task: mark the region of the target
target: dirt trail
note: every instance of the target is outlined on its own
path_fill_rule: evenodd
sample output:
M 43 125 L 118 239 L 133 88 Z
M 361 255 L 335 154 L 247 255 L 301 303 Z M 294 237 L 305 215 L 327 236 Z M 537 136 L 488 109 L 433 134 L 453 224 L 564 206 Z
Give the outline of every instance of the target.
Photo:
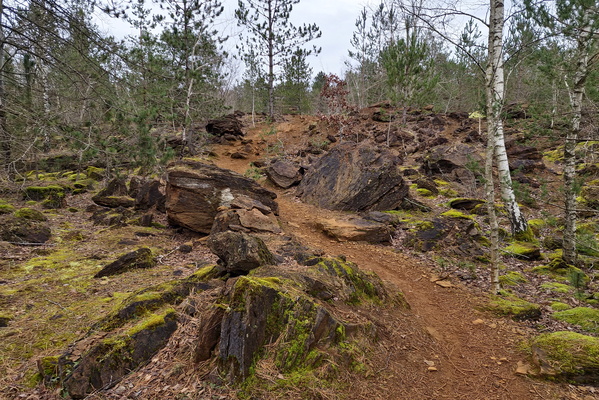
M 399 288 L 404 294 L 416 318 L 434 339 L 439 353 L 435 365 L 438 371 L 428 371 L 425 365 L 414 383 L 416 387 L 427 388 L 421 392 L 412 393 L 410 399 L 506 399 L 575 399 L 566 386 L 539 381 L 515 374 L 518 361 L 526 361 L 526 355 L 518 349 L 518 345 L 526 336 L 526 331 L 510 320 L 498 319 L 489 314 L 479 310 L 483 303 L 483 298 L 458 285 L 446 289 L 431 281 L 432 267 L 424 262 L 395 251 L 391 247 L 353 242 L 339 242 L 331 239 L 316 229 L 315 224 L 318 219 L 331 217 L 339 213 L 321 209 L 301 202 L 293 196 L 293 191 L 284 191 L 268 187 L 279 195 L 277 199 L 280 209 L 279 219 L 286 233 L 294 236 L 308 246 L 322 250 L 329 255 L 343 255 L 363 269 L 373 271 Z M 260 157 L 257 153 L 247 160 L 233 160 L 229 156 L 234 146 L 215 146 L 216 165 L 242 173 L 247 170 L 251 161 Z M 404 398 L 399 395 L 412 392 L 399 387 L 401 380 L 389 380 L 389 399 Z M 260 141 L 257 130 L 250 130 L 247 137 L 256 143 Z M 403 371 L 392 371 L 399 378 Z

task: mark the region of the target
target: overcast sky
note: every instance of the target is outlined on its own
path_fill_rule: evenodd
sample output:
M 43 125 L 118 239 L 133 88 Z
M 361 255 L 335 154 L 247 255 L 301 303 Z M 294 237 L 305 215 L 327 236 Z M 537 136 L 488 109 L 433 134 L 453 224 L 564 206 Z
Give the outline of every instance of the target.
M 312 57 L 310 61 L 314 75 L 320 71 L 340 74 L 345 70 L 344 61 L 348 59 L 348 50 L 350 46 L 350 42 L 355 26 L 355 21 L 364 5 L 367 4 L 367 0 L 301 0 L 299 4 L 295 5 L 291 14 L 291 21 L 297 26 L 304 24 L 316 23 L 322 33 L 321 39 L 310 42 L 322 48 L 321 54 L 317 57 Z M 232 19 L 234 11 L 237 6 L 237 0 L 225 0 L 223 3 L 226 15 Z
M 309 60 L 315 76 L 319 71 L 340 74 L 345 70 L 344 61 L 348 59 L 348 52 L 351 37 L 355 28 L 354 24 L 361 10 L 368 0 L 301 0 L 299 4 L 295 5 L 291 14 L 291 21 L 297 26 L 304 24 L 316 23 L 322 33 L 322 37 L 310 43 L 322 48 L 321 54 L 317 57 L 311 57 Z M 239 38 L 240 29 L 236 25 L 234 11 L 237 7 L 237 0 L 221 0 L 225 9 L 224 14 L 217 29 L 225 31 L 230 37 L 228 45 L 230 51 L 234 52 L 234 41 Z M 134 32 L 122 21 L 112 20 L 104 16 L 97 21 L 101 29 L 118 38 L 122 38 L 126 35 Z

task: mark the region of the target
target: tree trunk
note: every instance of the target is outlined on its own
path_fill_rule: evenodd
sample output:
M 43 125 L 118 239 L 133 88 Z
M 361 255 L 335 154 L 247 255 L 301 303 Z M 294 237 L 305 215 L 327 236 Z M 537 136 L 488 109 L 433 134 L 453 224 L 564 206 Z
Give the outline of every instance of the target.
M 564 175 L 565 197 L 565 228 L 563 234 L 563 260 L 569 264 L 575 264 L 577 259 L 576 244 L 576 221 L 577 217 L 576 206 L 576 191 L 575 184 L 576 172 L 575 168 L 576 164 L 576 159 L 575 150 L 580 130 L 580 126 L 582 110 L 582 103 L 585 90 L 585 85 L 588 73 L 589 56 L 591 43 L 590 9 L 587 8 L 583 16 L 582 28 L 579 34 L 576 38 L 577 42 L 577 62 L 573 85 L 571 89 L 569 87 L 570 100 L 572 111 L 572 126 L 567 135 L 564 147 Z
M 492 293 L 496 293 L 501 289 L 499 281 L 499 259 L 498 255 L 499 243 L 499 229 L 496 212 L 495 203 L 495 187 L 493 173 L 493 163 L 495 152 L 495 143 L 492 136 L 488 134 L 487 143 L 485 169 L 485 187 L 487 203 L 487 209 L 489 218 L 491 246 L 490 251 L 491 279 L 491 286 L 490 290 Z
M 3 0 L 0 0 L 0 140 L 2 144 L 2 154 L 5 167 L 8 173 L 12 155 L 10 139 L 7 128 L 6 107 L 5 90 L 4 86 L 5 78 L 4 74 L 5 58 L 5 38 L 3 24 L 3 12 L 4 14 Z
M 268 28 L 267 32 L 268 38 L 268 60 L 269 64 L 268 81 L 268 103 L 268 111 L 271 122 L 274 121 L 274 39 L 274 34 L 273 30 L 274 18 L 272 6 L 272 1 L 268 0 Z
M 505 204 L 513 235 L 518 236 L 528 233 L 528 224 L 521 212 L 514 194 L 505 144 L 503 127 L 502 112 L 504 101 L 504 92 L 503 41 L 504 11 L 504 0 L 490 0 L 490 9 L 489 38 L 488 47 L 489 59 L 486 73 L 488 134 L 493 142 L 495 156 L 499 178 L 499 182 L 502 199 Z

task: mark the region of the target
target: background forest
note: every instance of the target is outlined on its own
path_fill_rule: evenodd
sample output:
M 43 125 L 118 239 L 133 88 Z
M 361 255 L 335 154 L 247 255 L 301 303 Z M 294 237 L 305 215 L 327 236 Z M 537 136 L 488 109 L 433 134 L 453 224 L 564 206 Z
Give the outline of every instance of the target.
M 223 5 L 217 0 L 177 0 L 114 2 L 70 0 L 5 0 L 0 3 L 0 119 L 3 177 L 12 176 L 44 157 L 75 154 L 82 166 L 92 160 L 106 167 L 125 166 L 151 168 L 176 156 L 165 141 L 182 141 L 192 153 L 201 151 L 206 120 L 229 111 L 267 113 L 272 117 L 287 113 L 343 114 L 386 100 L 401 106 L 433 105 L 435 111 L 486 112 L 485 71 L 488 55 L 484 18 L 447 7 L 432 8 L 423 1 L 387 1 L 367 6 L 356 16 L 354 37 L 347 38 L 349 57 L 341 77 L 330 78 L 329 71 L 314 71 L 307 58 L 321 50 L 310 41 L 321 36 L 316 25 L 293 26 L 288 21 L 295 0 L 240 1 L 235 13 L 241 34 L 228 42 L 236 44 L 230 52 L 223 51 L 227 37 L 216 29 L 216 21 L 223 12 Z M 568 90 L 572 88 L 578 53 L 576 49 L 576 9 L 586 2 L 562 2 L 571 19 L 535 18 L 530 16 L 542 16 L 534 4 L 513 4 L 506 18 L 504 45 L 501 56 L 505 64 L 505 104 L 517 104 L 535 123 L 534 135 L 552 135 L 552 128 L 569 120 L 570 104 Z M 121 40 L 102 34 L 95 22 L 103 13 L 129 22 L 133 33 Z M 597 70 L 590 68 L 585 80 L 584 110 L 593 110 L 597 95 Z M 271 25 L 257 17 L 272 6 Z M 163 132 L 177 133 L 167 138 Z

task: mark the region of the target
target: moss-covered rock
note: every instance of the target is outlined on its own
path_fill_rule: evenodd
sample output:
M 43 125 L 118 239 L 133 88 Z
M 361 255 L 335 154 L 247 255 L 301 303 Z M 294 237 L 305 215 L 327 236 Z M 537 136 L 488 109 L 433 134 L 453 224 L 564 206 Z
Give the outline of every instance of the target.
M 535 236 L 539 237 L 541 230 L 547 226 L 547 222 L 543 219 L 532 219 L 528 221 L 528 225 L 530 229 L 531 229 Z
M 95 181 L 100 181 L 104 179 L 105 173 L 105 169 L 92 166 L 89 166 L 86 170 L 86 176 L 90 179 L 91 179 Z
M 63 378 L 63 388 L 73 398 L 82 398 L 94 391 L 103 388 L 107 385 L 116 383 L 129 372 L 150 359 L 158 350 L 164 346 L 177 327 L 175 310 L 170 307 L 158 314 L 151 314 L 127 332 L 101 340 L 81 355 L 69 351 L 61 356 L 59 360 L 60 371 L 69 371 Z
M 547 264 L 538 266 L 533 268 L 532 271 L 537 273 L 550 275 L 556 277 L 563 277 L 568 279 L 571 277 L 576 277 L 576 280 L 581 284 L 585 284 L 589 282 L 590 278 L 580 269 L 574 266 L 570 265 L 563 261 L 560 254 Z
M 559 378 L 574 381 L 578 383 L 588 383 L 595 384 L 599 383 L 599 338 L 584 335 L 572 332 L 563 331 L 540 335 L 532 341 L 533 360 L 539 368 L 542 375 L 552 378 Z
M 22 208 L 14 212 L 15 217 L 29 220 L 34 221 L 47 221 L 47 217 L 41 212 L 37 210 L 30 208 Z
M 599 333 L 599 309 L 587 307 L 578 307 L 562 311 L 556 312 L 551 316 L 554 318 L 575 325 L 588 332 L 595 333 Z
M 509 316 L 518 321 L 525 320 L 533 320 L 538 319 L 541 315 L 541 309 L 539 305 L 529 302 L 509 293 L 503 293 L 502 296 L 493 296 L 487 305 L 487 309 L 499 315 L 505 316 Z
M 499 276 L 499 281 L 502 286 L 515 286 L 521 283 L 525 283 L 528 281 L 527 280 L 522 273 L 515 271 L 509 271 L 504 275 Z
M 57 185 L 50 185 L 48 186 L 32 186 L 24 188 L 24 198 L 31 200 L 39 201 L 43 200 L 47 198 L 51 195 L 60 193 L 64 196 L 65 192 L 65 188 L 61 186 Z
M 563 283 L 555 282 L 546 282 L 539 286 L 543 289 L 551 291 L 555 293 L 567 294 L 573 291 L 573 288 L 569 285 Z
M 441 216 L 449 218 L 456 218 L 474 220 L 474 216 L 468 215 L 462 212 L 452 209 L 453 210 L 449 210 L 442 213 Z
M 214 265 L 209 265 L 199 270 L 185 279 L 166 282 L 162 284 L 145 288 L 133 293 L 127 297 L 111 312 L 105 317 L 93 326 L 91 330 L 98 330 L 109 331 L 121 326 L 145 313 L 151 312 L 164 306 L 165 304 L 176 305 L 182 302 L 189 294 L 193 290 L 198 292 L 214 288 L 215 284 L 208 281 L 224 276 L 224 272 L 221 268 Z
M 472 211 L 477 206 L 486 204 L 486 201 L 484 200 L 472 198 L 453 198 L 446 204 L 453 209 L 464 210 Z
M 503 251 L 512 257 L 523 260 L 533 261 L 541 258 L 540 248 L 532 243 L 526 242 L 515 242 L 503 249 Z
M 28 244 L 35 243 L 44 243 L 50 239 L 51 235 L 51 229 L 46 221 L 46 217 L 40 212 L 36 210 L 28 208 L 23 208 L 15 212 L 14 215 L 0 215 L 0 239 L 12 243 L 24 243 Z
M 12 213 L 15 209 L 16 208 L 12 205 L 5 202 L 0 202 L 0 215 L 3 214 L 8 214 Z

